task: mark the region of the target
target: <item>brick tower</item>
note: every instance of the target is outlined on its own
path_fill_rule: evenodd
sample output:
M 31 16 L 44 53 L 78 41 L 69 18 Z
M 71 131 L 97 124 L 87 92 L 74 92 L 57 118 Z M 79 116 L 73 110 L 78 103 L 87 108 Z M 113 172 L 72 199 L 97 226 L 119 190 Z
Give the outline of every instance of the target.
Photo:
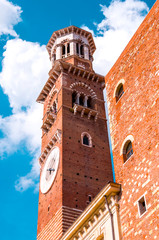
M 116 181 L 122 185 L 122 192 L 120 202 L 120 211 L 123 240 L 140 239 L 159 239 L 159 190 L 158 185 L 159 167 L 158 163 L 159 157 L 159 58 L 159 44 L 158 40 L 159 34 L 159 1 L 157 1 L 135 34 L 119 58 L 106 77 L 106 87 L 109 110 L 110 126 Z
M 108 182 L 113 180 L 108 139 L 103 95 L 104 81 L 104 77 L 94 72 L 92 68 L 93 54 L 95 50 L 95 45 L 91 33 L 77 27 L 71 26 L 55 32 L 54 32 L 47 46 L 47 48 L 52 64 L 52 68 L 49 73 L 49 77 L 38 98 L 37 101 L 44 104 L 42 132 L 42 143 L 41 154 L 39 161 L 41 167 L 40 176 L 39 204 L 38 217 L 38 240 L 43 239 L 58 240 L 97 194 Z

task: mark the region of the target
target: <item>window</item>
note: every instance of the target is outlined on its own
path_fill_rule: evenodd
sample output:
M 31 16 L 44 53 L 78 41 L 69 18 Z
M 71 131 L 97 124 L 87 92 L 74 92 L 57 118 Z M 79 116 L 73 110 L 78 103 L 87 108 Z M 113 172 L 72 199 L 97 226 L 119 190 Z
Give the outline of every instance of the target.
M 83 143 L 84 145 L 88 145 L 89 147 L 89 139 L 87 135 L 84 135 L 83 139 Z
M 139 216 L 142 216 L 147 210 L 146 205 L 145 196 L 143 196 L 138 200 L 138 204 Z
M 124 92 L 123 85 L 121 82 L 117 88 L 116 93 L 116 101 L 117 103 L 119 99 L 120 99 Z
M 76 92 L 73 92 L 72 97 L 72 105 L 73 107 L 76 102 L 77 94 Z
M 76 43 L 76 52 L 78 56 L 79 54 L 79 45 L 80 44 Z
M 91 134 L 89 134 L 85 132 L 84 131 L 81 135 L 81 141 L 82 145 L 90 147 L 92 147 L 92 139 L 90 135 Z
M 79 100 L 79 104 L 82 106 L 84 106 L 84 96 L 85 95 L 81 94 Z
M 80 43 L 76 43 L 76 54 L 81 57 L 84 58 L 84 45 Z
M 84 56 L 84 48 L 82 44 L 80 47 L 80 53 L 83 58 Z
M 129 139 L 125 144 L 123 150 L 123 154 L 124 164 L 131 156 L 132 154 L 133 156 L 133 152 L 132 143 Z
M 126 159 L 128 159 L 133 153 L 132 145 L 131 141 L 130 141 L 127 146 L 126 149 Z
M 62 57 L 65 57 L 65 45 L 62 45 Z
M 71 54 L 70 53 L 70 44 L 68 42 L 67 47 L 67 55 Z
M 91 97 L 88 97 L 87 103 L 87 107 L 90 108 L 91 108 L 91 104 L 92 106 L 91 101 Z

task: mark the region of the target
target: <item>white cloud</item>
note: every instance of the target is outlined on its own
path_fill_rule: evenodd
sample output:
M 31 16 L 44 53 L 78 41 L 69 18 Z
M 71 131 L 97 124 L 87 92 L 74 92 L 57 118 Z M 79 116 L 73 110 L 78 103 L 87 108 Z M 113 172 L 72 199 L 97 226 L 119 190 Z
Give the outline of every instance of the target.
M 0 83 L 6 95 L 8 95 L 13 114 L 10 116 L 4 118 L 0 116 L 0 129 L 3 133 L 4 137 L 0 139 L 0 154 L 2 157 L 4 153 L 13 153 L 19 149 L 22 144 L 25 144 L 32 157 L 31 168 L 30 172 L 24 176 L 19 177 L 15 186 L 18 191 L 24 191 L 30 187 L 38 190 L 38 183 L 37 178 L 39 175 L 38 161 L 37 160 L 40 154 L 41 130 L 40 132 L 42 113 L 42 105 L 35 103 L 36 98 L 41 90 L 48 77 L 48 72 L 50 68 L 50 64 L 48 55 L 46 51 L 45 46 L 41 46 L 37 43 L 28 42 L 17 38 L 7 42 L 5 47 L 2 72 L 0 74 Z M 136 0 L 128 0 L 124 1 L 113 1 L 108 7 L 104 6 L 100 6 L 103 13 L 103 19 L 100 23 L 96 25 L 97 32 L 96 36 L 92 31 L 97 49 L 94 55 L 94 67 L 97 73 L 98 72 L 105 75 L 116 60 L 143 19 L 145 14 L 148 10 L 147 5 L 143 2 Z M 0 34 L 9 34 L 17 37 L 17 33 L 13 30 L 13 26 L 21 20 L 20 18 L 21 8 L 5 0 L 0 0 L 0 9 L 2 5 L 4 10 L 3 15 L 0 15 Z M 83 26 L 87 31 L 90 28 Z
M 31 187 L 34 188 L 34 192 L 38 192 L 39 188 L 39 167 L 38 162 L 37 160 L 39 156 L 37 151 L 37 153 L 34 157 L 31 163 L 32 167 L 31 166 L 31 170 L 26 176 L 18 177 L 20 178 L 16 181 L 15 186 L 16 190 L 22 192 L 26 190 Z
M 6 153 L 10 154 L 15 152 L 19 147 L 25 143 L 26 146 L 30 153 L 34 154 L 40 148 L 40 144 L 41 130 L 40 132 L 42 113 L 42 106 L 34 103 L 30 108 L 29 107 L 25 113 L 25 111 L 21 111 L 17 112 L 10 116 L 4 118 L 0 117 L 0 129 L 3 133 L 3 138 L 0 139 L 0 154 L 2 158 L 5 152 Z
M 10 2 L 6 0 L 0 0 L 0 11 L 1 9 L 0 18 L 0 35 L 7 34 L 14 36 L 14 37 L 18 35 L 17 34 L 13 29 L 14 25 L 15 25 L 22 20 L 20 16 L 22 12 L 21 7 L 17 6 Z
M 50 63 L 48 54 L 46 50 L 45 46 L 41 46 L 37 43 L 28 42 L 20 39 L 14 39 L 8 41 L 5 47 L 2 71 L 0 74 L 0 83 L 4 92 L 8 95 L 10 104 L 12 108 L 13 114 L 4 118 L 0 116 L 0 129 L 3 133 L 3 138 L 0 139 L 0 154 L 2 157 L 4 153 L 10 154 L 16 152 L 20 147 L 25 145 L 33 159 L 31 163 L 31 171 L 26 176 L 20 177 L 16 183 L 16 190 L 23 191 L 30 187 L 37 187 L 37 178 L 39 174 L 38 161 L 37 161 L 40 154 L 41 134 L 42 105 L 35 102 L 42 88 L 48 77 L 48 72 L 50 69 Z
M 145 2 L 137 0 L 128 0 L 124 1 L 113 1 L 108 7 L 104 6 L 100 6 L 104 16 L 104 19 L 100 23 L 96 25 L 98 35 L 94 37 L 97 50 L 94 55 L 94 69 L 101 74 L 105 75 L 115 62 L 121 53 L 124 49 L 126 45 L 133 35 L 143 20 L 149 9 L 148 8 Z
M 0 83 L 3 88 L 4 92 L 8 95 L 11 107 L 12 107 L 14 112 L 16 112 L 22 108 L 20 107 L 28 107 L 32 105 L 39 93 L 48 76 L 47 72 L 49 69 L 49 58 L 45 46 L 41 46 L 37 43 L 28 42 L 20 39 L 15 39 L 7 41 L 5 48 L 5 52 L 3 54 L 4 58 L 3 63 L 3 69 L 0 75 Z

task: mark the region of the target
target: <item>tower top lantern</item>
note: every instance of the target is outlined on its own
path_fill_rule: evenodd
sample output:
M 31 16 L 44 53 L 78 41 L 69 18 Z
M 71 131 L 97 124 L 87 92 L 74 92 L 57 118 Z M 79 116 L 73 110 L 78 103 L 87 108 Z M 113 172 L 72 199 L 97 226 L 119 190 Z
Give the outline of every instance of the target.
M 53 33 L 46 47 L 48 51 L 52 65 L 54 65 L 54 62 L 57 60 L 63 59 L 64 61 L 69 62 L 76 65 L 77 60 L 81 59 L 89 63 L 90 63 L 90 67 L 92 66 L 91 62 L 93 61 L 93 54 L 96 49 L 92 34 L 89 32 L 83 29 L 73 26 L 69 26 L 69 27 L 56 31 Z

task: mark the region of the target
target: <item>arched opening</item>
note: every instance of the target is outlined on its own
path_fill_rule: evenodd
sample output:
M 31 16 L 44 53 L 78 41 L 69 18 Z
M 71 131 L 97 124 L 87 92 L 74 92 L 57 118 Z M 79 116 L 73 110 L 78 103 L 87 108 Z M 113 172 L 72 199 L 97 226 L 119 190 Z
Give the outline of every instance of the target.
M 84 135 L 83 140 L 83 144 L 89 146 L 89 139 L 87 135 Z
M 84 56 L 84 46 L 82 44 L 80 47 L 80 53 L 83 58 Z
M 125 163 L 129 158 L 130 158 L 133 153 L 133 151 L 132 142 L 129 140 L 125 143 L 123 151 L 123 157 Z
M 84 106 L 84 95 L 82 95 L 84 94 L 80 95 L 79 102 L 80 105 L 83 106 Z
M 90 108 L 92 107 L 92 101 L 91 97 L 88 97 L 87 103 L 87 107 Z
M 65 45 L 62 45 L 62 57 L 65 57 L 65 51 L 66 53 L 65 49 Z
M 76 43 L 76 54 L 79 55 L 79 43 Z
M 89 146 L 87 147 L 92 147 L 92 139 L 90 135 L 86 132 L 83 132 L 81 135 L 81 141 L 82 145 Z
M 121 82 L 117 88 L 116 93 L 116 102 L 120 99 L 124 92 L 123 85 Z
M 77 94 L 76 92 L 73 92 L 72 97 L 72 105 L 73 107 L 76 102 Z
M 70 53 L 70 44 L 68 42 L 67 47 L 67 55 L 71 54 Z

